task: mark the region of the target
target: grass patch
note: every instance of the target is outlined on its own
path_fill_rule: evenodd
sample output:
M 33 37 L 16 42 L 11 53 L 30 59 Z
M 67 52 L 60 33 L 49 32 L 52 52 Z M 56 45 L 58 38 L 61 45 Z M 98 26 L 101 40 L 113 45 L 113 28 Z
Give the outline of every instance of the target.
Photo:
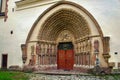
M 26 76 L 26 74 L 22 72 L 9 71 L 0 71 L 0 80 L 28 80 L 28 76 Z
M 99 75 L 99 77 L 104 78 L 106 80 L 120 80 L 120 74 L 109 74 L 107 75 Z

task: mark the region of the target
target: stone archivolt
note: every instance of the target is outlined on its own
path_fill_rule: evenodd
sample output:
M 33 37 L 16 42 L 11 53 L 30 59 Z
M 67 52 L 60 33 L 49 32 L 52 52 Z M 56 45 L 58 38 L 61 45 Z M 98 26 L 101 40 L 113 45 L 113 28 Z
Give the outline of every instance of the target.
M 63 30 L 67 30 L 69 31 L 74 35 L 75 39 L 82 38 L 80 37 L 86 36 L 90 34 L 90 29 L 89 31 L 88 25 L 86 21 L 81 15 L 76 12 L 72 10 L 67 9 L 64 9 L 60 10 L 56 12 L 51 16 L 47 19 L 43 25 L 43 26 L 39 33 L 39 37 L 37 37 L 41 40 L 43 40 L 56 41 L 58 37 L 58 36 Z

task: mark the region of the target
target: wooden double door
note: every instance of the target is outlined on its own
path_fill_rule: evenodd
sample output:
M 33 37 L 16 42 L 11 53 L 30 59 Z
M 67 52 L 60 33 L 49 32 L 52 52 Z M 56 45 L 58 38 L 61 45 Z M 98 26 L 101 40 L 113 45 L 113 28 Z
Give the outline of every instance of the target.
M 64 43 L 59 43 L 58 47 L 57 60 L 57 68 L 59 69 L 68 70 L 72 70 L 73 69 L 74 61 L 74 55 L 73 46 L 72 42 L 66 42 Z

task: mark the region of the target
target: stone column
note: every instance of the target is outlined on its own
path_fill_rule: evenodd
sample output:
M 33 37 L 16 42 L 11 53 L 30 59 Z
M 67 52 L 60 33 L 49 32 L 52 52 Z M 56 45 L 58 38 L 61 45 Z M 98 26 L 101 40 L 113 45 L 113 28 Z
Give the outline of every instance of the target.
M 44 65 L 46 65 L 46 52 L 45 43 L 44 46 Z
M 77 43 L 75 43 L 75 55 L 77 52 Z
M 82 62 L 81 58 L 82 60 L 81 56 L 81 52 L 79 55 L 80 64 L 81 66 L 81 60 Z
M 90 53 L 88 53 L 89 57 L 89 67 L 91 64 L 91 62 L 90 59 L 91 61 L 90 57 Z
M 75 55 L 75 61 L 74 62 L 76 66 L 76 53 Z
M 39 56 L 41 57 L 41 65 L 44 65 L 43 55 Z
M 86 65 L 88 65 L 88 53 L 86 51 Z
M 44 66 L 44 54 L 45 56 L 44 49 L 44 44 L 42 42 L 42 56 L 43 62 L 42 60 L 43 64 Z
M 45 60 L 44 62 L 45 57 L 43 53 L 42 60 L 43 65 L 45 65 Z
M 83 65 L 85 65 L 85 56 L 83 51 Z
M 86 54 L 86 64 L 88 67 L 89 63 L 89 56 L 87 52 Z
M 41 65 L 41 58 L 39 54 L 38 57 L 38 65 Z
M 77 62 L 77 66 L 79 62 L 78 57 L 78 53 L 76 56 Z
M 78 65 L 78 53 L 76 56 L 76 65 Z
M 86 52 L 84 52 L 84 65 L 86 65 Z
M 81 61 L 82 63 L 81 64 L 83 65 L 83 53 L 81 53 Z
M 52 61 L 52 45 L 51 43 L 49 48 L 50 54 L 50 66 L 53 62 Z
M 84 51 L 84 65 L 86 65 L 86 53 Z
M 54 65 L 57 64 L 57 45 L 55 43 L 54 48 L 55 53 L 54 51 L 54 56 L 55 60 Z

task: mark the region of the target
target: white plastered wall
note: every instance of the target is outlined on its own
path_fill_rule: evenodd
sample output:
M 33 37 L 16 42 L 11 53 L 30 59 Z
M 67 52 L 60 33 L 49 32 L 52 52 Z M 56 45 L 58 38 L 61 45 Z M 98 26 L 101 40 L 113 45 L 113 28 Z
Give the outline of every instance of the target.
M 7 68 L 9 68 L 9 66 L 14 65 L 19 65 L 21 67 L 23 66 L 22 59 L 21 43 L 22 44 L 24 44 L 27 38 L 27 36 L 31 27 L 40 14 L 53 4 L 46 5 L 42 6 L 35 7 L 33 8 L 27 9 L 16 11 L 16 7 L 15 2 L 18 0 L 9 0 L 8 3 L 9 7 L 8 5 L 8 17 L 6 22 L 4 22 L 4 17 L 0 17 L 0 67 L 1 69 L 2 55 L 3 54 L 8 54 L 8 64 Z M 10 32 L 12 29 L 13 33 L 11 36 Z M 13 10 L 15 11 L 12 11 Z

